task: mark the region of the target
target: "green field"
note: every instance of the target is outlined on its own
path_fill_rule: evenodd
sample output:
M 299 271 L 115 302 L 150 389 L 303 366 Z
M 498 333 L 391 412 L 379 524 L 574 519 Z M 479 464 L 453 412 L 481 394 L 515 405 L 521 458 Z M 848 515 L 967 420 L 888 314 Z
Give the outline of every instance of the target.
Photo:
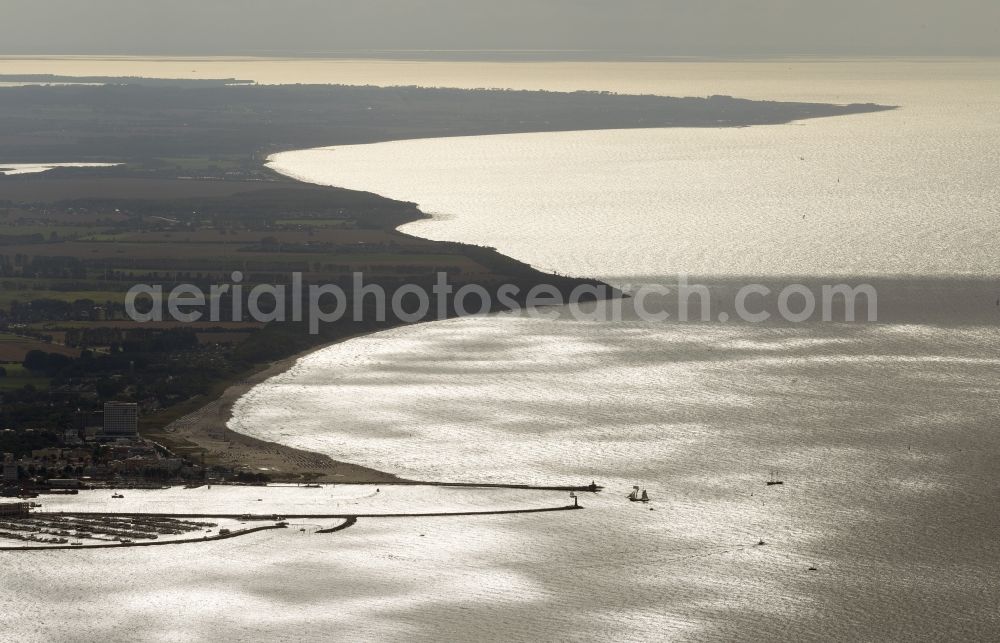
M 123 301 L 124 291 L 67 291 L 45 290 L 14 290 L 0 289 L 0 307 L 8 307 L 12 301 L 25 302 L 41 299 L 51 299 L 60 301 L 71 302 L 82 299 L 89 299 L 95 302 L 116 301 Z
M 295 225 L 308 226 L 322 228 L 333 228 L 350 227 L 351 222 L 344 219 L 283 219 L 282 223 L 286 225 Z
M 0 366 L 6 370 L 6 377 L 0 377 L 0 391 L 19 389 L 29 384 L 34 386 L 38 389 L 47 389 L 50 381 L 46 378 L 33 375 L 29 372 L 19 363 L 8 363 L 0 362 Z M 4 341 L 1 337 L 0 341 Z
M 48 239 L 53 232 L 60 238 L 77 237 L 94 234 L 94 226 L 41 225 L 30 224 L 26 225 L 16 225 L 9 222 L 4 222 L 0 217 L 0 235 L 23 236 L 34 235 L 38 234 Z

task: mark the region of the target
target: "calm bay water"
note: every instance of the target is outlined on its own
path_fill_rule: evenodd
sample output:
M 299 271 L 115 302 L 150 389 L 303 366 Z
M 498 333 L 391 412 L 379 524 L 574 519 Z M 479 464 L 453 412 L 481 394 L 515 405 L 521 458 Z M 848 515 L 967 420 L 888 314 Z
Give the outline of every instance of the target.
M 239 431 L 422 479 L 606 484 L 606 492 L 581 499 L 588 510 L 555 515 L 363 522 L 326 539 L 274 532 L 182 551 L 49 552 L 13 559 L 0 598 L 23 640 L 72 639 L 76 630 L 56 625 L 75 613 L 85 636 L 155 640 L 267 638 L 508 639 L 992 639 L 997 630 L 998 498 L 1000 335 L 992 324 L 811 324 L 798 327 L 646 324 L 627 316 L 622 323 L 557 322 L 508 316 L 456 320 L 395 330 L 316 352 L 240 400 L 231 426 Z M 487 244 L 546 269 L 634 283 L 672 278 L 680 271 L 717 277 L 811 275 L 999 276 L 996 254 L 998 66 L 990 62 L 779 62 L 752 63 L 465 65 L 378 63 L 331 72 L 294 66 L 312 77 L 464 86 L 517 86 L 844 102 L 873 101 L 901 106 L 896 112 L 739 130 L 677 130 L 548 134 L 405 142 L 280 155 L 278 169 L 298 177 L 413 200 L 438 217 L 406 227 L 412 234 Z M 480 502 L 458 492 L 431 492 L 386 500 L 437 509 Z M 623 498 L 635 483 L 648 488 L 654 503 L 637 507 Z M 505 505 L 551 502 L 513 492 L 495 501 Z M 786 485 L 764 486 L 774 468 Z M 256 77 L 245 65 L 224 76 Z

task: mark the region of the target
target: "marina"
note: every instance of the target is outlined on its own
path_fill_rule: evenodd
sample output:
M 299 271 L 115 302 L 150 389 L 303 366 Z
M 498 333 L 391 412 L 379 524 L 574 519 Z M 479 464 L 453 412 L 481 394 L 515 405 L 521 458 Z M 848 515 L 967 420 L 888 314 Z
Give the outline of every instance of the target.
M 273 488 L 281 498 L 269 498 L 268 507 L 280 503 L 284 510 L 278 513 L 228 513 L 223 510 L 209 512 L 125 511 L 95 508 L 103 504 L 99 490 L 84 491 L 77 502 L 58 504 L 45 511 L 32 510 L 27 503 L 0 506 L 0 551 L 34 551 L 47 549 L 130 547 L 208 542 L 244 536 L 268 529 L 278 529 L 321 521 L 326 524 L 312 530 L 316 533 L 335 533 L 355 524 L 361 519 L 449 518 L 547 513 L 583 509 L 572 491 L 573 504 L 565 505 L 500 508 L 472 508 L 468 506 L 452 510 L 374 512 L 370 511 L 330 512 L 328 507 L 342 505 L 338 500 L 321 499 L 318 503 L 313 495 L 296 497 L 296 490 L 324 488 L 318 485 L 277 486 Z M 262 491 L 260 487 L 231 487 L 216 485 L 215 495 L 237 504 L 251 502 L 250 497 Z M 147 508 L 156 503 L 157 495 L 170 495 L 179 498 L 175 493 L 197 489 L 189 486 L 172 490 L 147 491 L 137 506 Z M 468 489 L 479 489 L 480 502 L 489 504 L 490 496 L 506 489 L 524 489 L 524 486 L 506 487 L 474 487 Z M 381 499 L 381 489 L 364 486 L 353 505 L 364 505 L 362 499 Z M 349 498 L 353 485 L 338 485 L 336 498 Z M 206 500 L 212 489 L 206 485 L 199 500 Z M 23 541 L 31 544 L 21 546 L 9 545 L 5 541 Z M 113 500 L 125 499 L 125 495 L 113 494 Z M 408 491 L 419 490 L 412 485 L 403 485 Z M 454 490 L 465 488 L 459 485 L 448 485 Z M 222 507 L 224 505 L 209 502 L 208 506 Z M 425 489 L 435 489 L 441 485 L 428 485 Z M 264 502 L 266 498 L 255 498 L 252 502 Z

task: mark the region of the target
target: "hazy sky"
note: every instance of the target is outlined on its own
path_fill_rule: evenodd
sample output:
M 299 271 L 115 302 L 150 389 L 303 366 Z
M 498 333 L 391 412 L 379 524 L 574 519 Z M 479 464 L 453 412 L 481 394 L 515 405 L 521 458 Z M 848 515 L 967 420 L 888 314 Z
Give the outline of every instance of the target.
M 411 49 L 464 50 L 501 49 L 622 51 L 655 55 L 910 54 L 1000 54 L 1000 0 L 204 0 L 0 0 L 0 54 L 46 53 L 221 54 L 307 54 L 364 49 Z

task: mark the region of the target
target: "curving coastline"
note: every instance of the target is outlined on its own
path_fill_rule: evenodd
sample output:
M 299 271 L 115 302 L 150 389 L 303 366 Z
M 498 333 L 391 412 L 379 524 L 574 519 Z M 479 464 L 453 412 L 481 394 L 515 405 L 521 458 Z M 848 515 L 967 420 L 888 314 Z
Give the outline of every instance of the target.
M 267 155 L 305 148 L 304 142 L 328 141 L 325 146 L 446 137 L 581 130 L 687 127 L 719 128 L 786 123 L 797 120 L 882 111 L 894 108 L 872 104 L 841 105 L 753 101 L 721 96 L 705 98 L 671 98 L 659 96 L 623 96 L 586 92 L 575 93 L 480 91 L 404 88 L 296 87 L 296 100 L 325 106 L 295 128 L 296 137 L 281 144 L 257 144 L 252 153 L 256 173 L 301 185 L 315 185 L 292 175 L 280 174 L 266 164 L 261 168 L 259 152 Z M 300 358 L 352 338 L 408 324 L 398 321 L 353 331 L 271 363 L 244 379 L 228 383 L 215 399 L 195 409 L 191 400 L 186 415 L 152 428 L 150 437 L 206 454 L 211 461 L 266 473 L 277 481 L 380 482 L 408 482 L 393 474 L 241 434 L 229 428 L 234 403 L 258 384 L 291 368 Z M 580 284 L 608 286 L 599 280 L 570 278 L 541 271 L 490 248 L 434 241 L 446 248 L 459 248 L 491 273 L 522 284 L 549 284 L 568 292 Z M 225 94 L 270 107 L 264 124 L 257 119 L 237 125 L 272 130 L 279 119 L 272 110 L 285 108 L 293 90 L 285 88 L 247 93 L 244 88 L 226 88 Z M 359 104 L 367 106 L 375 120 L 364 127 L 346 127 L 352 120 L 336 110 Z M 430 216 L 414 207 L 393 219 L 392 230 L 413 240 L 421 237 L 398 232 L 400 226 Z M 407 97 L 406 118 L 401 117 L 397 101 L 401 92 Z M 262 139 L 262 135 L 249 136 L 241 130 L 235 138 Z M 144 93 L 140 88 L 129 88 L 127 92 Z M 304 118 L 300 109 L 294 117 Z
M 64 205 L 83 199 L 198 229 L 239 229 L 242 234 L 195 241 L 180 261 L 169 232 L 144 229 L 138 216 L 121 222 L 120 231 L 135 238 L 121 258 L 150 280 L 170 282 L 247 266 L 244 248 L 273 253 L 272 227 L 244 224 L 243 219 L 270 224 L 294 219 L 273 212 L 282 208 L 341 218 L 349 210 L 361 219 L 353 237 L 326 235 L 322 243 L 331 259 L 361 238 L 371 248 L 394 248 L 380 278 L 390 286 L 427 277 L 443 256 L 449 257 L 444 267 L 489 290 L 512 283 L 524 293 L 543 282 L 567 294 L 578 285 L 605 286 L 600 281 L 547 274 L 490 248 L 468 244 L 430 241 L 398 232 L 399 226 L 427 216 L 411 203 L 382 198 L 370 192 L 325 188 L 276 174 L 260 163 L 270 153 L 316 147 L 445 137 L 589 130 L 668 128 L 736 128 L 890 110 L 891 106 L 766 101 L 717 96 L 683 98 L 588 91 L 566 92 L 326 85 L 234 86 L 218 81 L 185 82 L 121 77 L 101 86 L 0 87 L 0 117 L 23 124 L 16 137 L 3 138 L 4 163 L 47 164 L 62 162 L 116 163 L 114 167 L 82 169 L 84 181 L 69 170 L 54 170 L 25 178 L 2 176 L 4 199 L 41 208 L 54 200 Z M 191 360 L 179 359 L 182 386 L 150 373 L 145 383 L 157 392 L 159 408 L 142 419 L 142 434 L 193 460 L 267 473 L 275 480 L 395 481 L 397 476 L 234 433 L 226 427 L 233 402 L 255 384 L 290 367 L 298 357 L 351 337 L 403 325 L 400 321 L 377 323 L 366 318 L 364 322 L 332 327 L 320 337 L 307 336 L 292 324 L 265 326 L 263 339 L 224 352 L 221 360 L 205 360 L 206 375 Z M 72 256 L 92 275 L 101 299 L 116 300 L 121 289 L 102 278 L 108 267 L 89 242 L 58 238 L 30 245 L 35 257 Z M 282 242 L 291 247 L 279 264 L 286 275 L 286 266 L 308 264 L 311 240 L 292 233 Z M 360 253 L 345 265 L 331 261 L 316 272 L 319 280 L 338 279 L 371 258 Z M 12 238 L 5 251 L 11 255 L 26 253 L 24 239 Z M 274 269 L 264 259 L 255 262 L 257 271 L 270 276 Z M 80 385 L 97 388 L 96 375 L 87 372 Z M 106 117 L 107 105 L 116 105 L 113 128 Z M 81 299 L 95 298 L 76 284 Z M 46 133 L 63 132 L 56 142 Z M 421 256 L 410 266 L 411 253 Z
M 302 358 L 335 345 L 402 326 L 435 322 L 431 321 L 405 322 L 394 319 L 371 331 L 352 333 L 307 349 L 285 358 L 274 361 L 239 381 L 228 384 L 216 398 L 160 428 L 149 432 L 149 437 L 175 444 L 181 442 L 214 462 L 234 468 L 244 467 L 267 474 L 276 482 L 302 481 L 336 483 L 423 484 L 466 486 L 462 483 L 441 483 L 433 481 L 408 479 L 364 465 L 336 460 L 325 454 L 308 451 L 248 436 L 229 427 L 235 403 L 256 386 L 289 370 Z M 529 265 L 488 248 L 479 248 L 483 259 L 491 263 L 499 263 L 515 279 L 533 284 L 542 283 L 551 284 L 567 293 L 582 284 L 606 287 L 612 297 L 623 295 L 615 288 L 599 280 L 568 277 L 539 271 Z M 396 227 L 398 233 L 409 237 L 414 235 L 398 232 L 399 227 L 430 216 L 414 207 L 413 216 L 401 219 Z M 265 165 L 268 169 L 288 180 L 313 185 L 296 177 L 278 172 Z M 521 484 L 495 486 L 526 488 Z M 448 318 L 454 318 L 454 312 L 449 309 Z M 585 490 L 583 486 L 564 489 Z
M 226 388 L 217 398 L 194 411 L 168 424 L 163 431 L 175 438 L 195 445 L 214 460 L 229 466 L 247 466 L 271 474 L 275 481 L 296 481 L 303 480 L 325 482 L 356 483 L 377 483 L 408 482 L 396 475 L 360 465 L 337 461 L 324 454 L 301 450 L 278 443 L 265 441 L 234 431 L 228 427 L 234 403 L 256 386 L 292 368 L 300 358 L 359 336 L 354 335 L 315 347 L 275 362 Z

